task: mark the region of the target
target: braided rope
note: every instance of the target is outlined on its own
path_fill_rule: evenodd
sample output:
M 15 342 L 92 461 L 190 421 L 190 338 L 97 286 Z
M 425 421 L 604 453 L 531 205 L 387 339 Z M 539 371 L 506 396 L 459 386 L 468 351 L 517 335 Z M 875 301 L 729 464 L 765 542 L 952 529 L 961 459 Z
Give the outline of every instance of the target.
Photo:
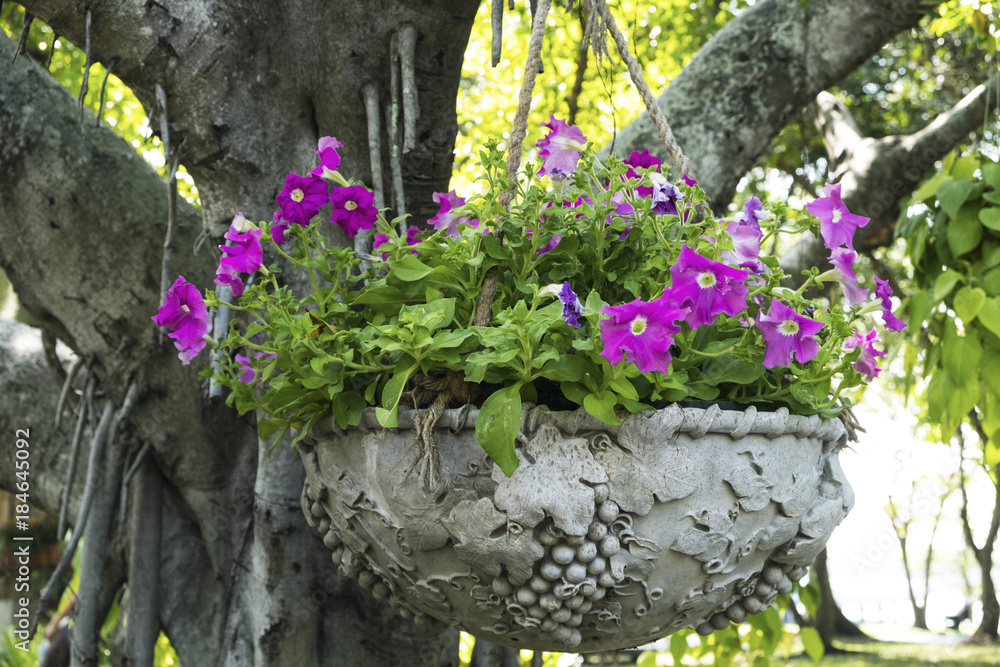
M 547 407 L 525 404 L 522 413 L 522 434 L 529 438 L 541 425 L 552 425 L 571 436 L 584 432 L 603 431 L 615 437 L 629 420 L 648 419 L 655 417 L 666 439 L 683 432 L 696 439 L 708 433 L 722 433 L 738 439 L 750 434 L 763 435 L 770 439 L 789 434 L 801 437 L 816 437 L 825 441 L 838 440 L 846 435 L 846 429 L 839 419 L 824 419 L 816 415 L 807 416 L 790 414 L 787 408 L 782 407 L 773 412 L 763 412 L 751 405 L 745 410 L 725 410 L 714 404 L 707 409 L 686 407 L 673 404 L 661 410 L 628 416 L 623 425 L 615 426 L 605 424 L 581 408 L 575 411 L 549 411 Z M 479 409 L 446 409 L 435 427 L 454 430 L 474 429 Z M 373 408 L 367 408 L 362 417 L 360 427 L 365 430 L 382 430 Z M 399 428 L 411 428 L 418 412 L 411 409 L 400 409 L 397 416 Z

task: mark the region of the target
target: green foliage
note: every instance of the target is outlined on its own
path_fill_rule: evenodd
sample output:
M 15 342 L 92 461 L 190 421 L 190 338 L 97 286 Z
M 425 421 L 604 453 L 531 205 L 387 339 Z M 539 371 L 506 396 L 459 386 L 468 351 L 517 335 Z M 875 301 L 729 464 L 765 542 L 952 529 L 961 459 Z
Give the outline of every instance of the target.
M 940 437 L 946 441 L 974 410 L 989 442 L 984 443 L 985 462 L 990 466 L 1000 463 L 1000 384 L 992 370 L 1000 355 L 1000 223 L 1000 163 L 981 154 L 958 158 L 952 153 L 939 172 L 927 180 L 913 197 L 923 209 L 901 222 L 897 231 L 906 241 L 906 251 L 913 266 L 915 290 L 906 309 L 910 335 L 905 352 L 908 393 L 923 389 L 927 422 L 938 428 Z M 914 375 L 926 382 L 925 390 L 912 379 Z
M 541 392 L 552 409 L 580 407 L 604 422 L 618 425 L 620 416 L 687 399 L 787 405 L 793 412 L 831 416 L 839 412 L 841 392 L 866 381 L 853 366 L 861 350 L 846 352 L 842 346 L 878 304 L 849 307 L 805 298 L 806 289 L 839 278 L 813 270 L 795 292 L 780 285 L 785 276 L 774 257 L 761 257 L 769 272 L 740 272 L 729 297 L 746 306 L 730 315 L 715 310 L 692 330 L 687 311 L 670 287 L 681 289 L 678 259 L 684 247 L 708 261 L 722 262 L 733 246 L 725 221 L 699 215 L 706 196 L 697 186 L 681 185 L 676 213 L 654 213 L 652 197 L 638 197 L 636 187 L 653 183 L 655 171 L 626 177 L 627 166 L 612 156 L 605 167 L 587 147 L 572 177 L 554 182 L 537 177 L 530 162 L 507 210 L 499 196 L 509 189 L 504 154 L 491 141 L 480 155 L 485 192 L 451 214 L 477 221 L 479 226 L 460 224 L 455 235 L 431 232 L 415 245 L 381 216 L 374 230 L 387 240 L 366 268 L 353 250 L 329 245 L 316 224 L 293 227 L 290 249 L 273 248 L 309 275 L 315 291 L 300 299 L 278 282 L 273 265 L 231 307 L 248 313 L 249 327 L 234 327 L 222 345 L 230 352 L 244 348 L 248 361 L 226 361 L 215 379 L 232 388 L 228 401 L 242 412 L 256 408 L 269 415 L 257 425 L 263 437 L 296 429 L 301 437 L 321 417 L 332 413 L 341 428 L 357 425 L 369 404 L 384 427 L 396 427 L 399 405 L 429 405 L 420 387 L 440 386 L 442 376 L 485 386 L 475 431 L 482 446 L 508 476 L 516 469 L 515 438 L 521 427 L 521 401 L 536 403 Z M 762 366 L 769 343 L 756 323 L 776 300 L 823 323 L 812 359 Z M 489 274 L 498 277 L 489 327 L 474 326 L 476 295 Z M 673 348 L 642 356 L 653 343 L 641 336 L 647 325 L 660 327 L 657 316 L 674 327 Z M 633 337 L 622 343 L 629 357 L 623 363 L 607 346 L 612 326 Z M 647 314 L 613 325 L 608 308 L 633 308 L 641 301 Z M 365 285 L 351 289 L 341 277 L 361 273 Z M 760 223 L 764 239 L 776 233 L 773 219 Z M 788 232 L 810 231 L 815 223 L 805 218 Z M 579 323 L 566 318 L 571 304 L 579 311 Z M 472 395 L 454 394 L 449 400 L 468 402 Z M 265 241 L 270 238 L 271 223 L 261 223 Z M 562 295 L 567 285 L 581 297 Z M 210 292 L 209 305 L 220 304 Z

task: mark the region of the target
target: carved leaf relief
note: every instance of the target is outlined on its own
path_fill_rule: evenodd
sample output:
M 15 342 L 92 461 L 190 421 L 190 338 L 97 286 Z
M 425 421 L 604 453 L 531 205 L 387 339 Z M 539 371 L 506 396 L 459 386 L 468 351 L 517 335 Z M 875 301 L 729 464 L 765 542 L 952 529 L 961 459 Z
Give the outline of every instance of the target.
M 455 541 L 455 550 L 459 557 L 473 568 L 497 576 L 505 565 L 512 580 L 520 583 L 531 577 L 533 564 L 544 555 L 544 548 L 534 539 L 530 530 L 516 531 L 508 530 L 508 518 L 497 509 L 489 498 L 482 498 L 477 501 L 463 501 L 454 508 L 444 523 Z
M 617 447 L 599 450 L 593 455 L 605 469 L 617 471 L 614 477 L 608 484 L 612 496 L 623 510 L 645 516 L 651 511 L 654 499 L 664 502 L 687 497 L 699 487 L 699 474 L 686 447 L 674 443 L 648 448 L 646 455 L 632 454 Z
M 539 428 L 535 437 L 522 448 L 520 465 L 510 478 L 506 478 L 499 467 L 494 468 L 493 479 L 499 483 L 494 500 L 497 507 L 506 512 L 510 519 L 526 527 L 534 527 L 547 516 L 551 516 L 555 524 L 569 535 L 585 535 L 593 519 L 595 509 L 594 490 L 584 482 L 591 484 L 607 483 L 608 474 L 595 460 L 589 449 L 587 440 L 580 438 L 566 438 L 556 428 L 546 425 Z

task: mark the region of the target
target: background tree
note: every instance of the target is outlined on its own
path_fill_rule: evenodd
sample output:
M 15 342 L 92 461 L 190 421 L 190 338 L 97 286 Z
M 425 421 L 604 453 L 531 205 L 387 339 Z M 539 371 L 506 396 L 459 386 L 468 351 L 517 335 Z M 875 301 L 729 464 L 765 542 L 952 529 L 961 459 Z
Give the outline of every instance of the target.
M 885 507 L 900 546 L 910 601 L 913 611 L 915 628 L 927 630 L 926 614 L 933 554 L 933 543 L 947 499 L 956 488 L 957 482 L 935 485 L 937 504 L 935 508 L 929 500 L 926 478 L 921 485 L 916 478 L 912 480 L 909 492 L 904 498 L 894 498 L 890 495 Z M 923 563 L 922 576 L 922 595 L 919 600 L 914 590 L 914 580 L 918 577 L 911 566 L 911 555 L 908 549 L 912 526 L 920 518 L 926 518 L 929 513 L 932 518 L 932 524 Z M 919 485 L 926 488 L 918 490 Z
M 78 109 L 72 96 L 34 58 L 22 58 L 0 73 L 0 264 L 41 333 L 7 323 L 0 383 L 2 432 L 30 425 L 33 457 L 33 503 L 58 513 L 62 488 L 71 488 L 70 523 L 82 524 L 83 496 L 96 496 L 86 527 L 110 535 L 107 548 L 88 551 L 92 582 L 81 602 L 82 628 L 98 626 L 116 590 L 129 580 L 131 618 L 163 627 L 185 665 L 452 664 L 456 633 L 419 629 L 337 574 L 317 536 L 306 528 L 299 504 L 303 471 L 292 453 L 279 446 L 269 458 L 251 420 L 240 418 L 199 384 L 194 365 L 183 368 L 148 320 L 158 304 L 166 222 L 174 220 L 170 274 L 208 285 L 216 260 L 211 250 L 238 209 L 252 219 L 269 219 L 285 173 L 311 168 L 318 137 L 333 134 L 344 143 L 342 170 L 378 187 L 387 205 L 421 223 L 436 212 L 430 193 L 448 191 L 457 127 L 455 104 L 461 90 L 473 90 L 462 76 L 463 57 L 480 2 L 236 2 L 225 0 L 138 2 L 27 0 L 4 11 L 5 21 L 37 44 L 41 24 L 82 49 L 81 69 L 99 62 L 135 94 L 163 145 L 168 178 L 179 160 L 197 188 L 201 210 L 182 199 L 174 208 L 163 176 L 138 157 L 132 145 Z M 663 2 L 655 13 L 624 2 L 618 22 L 633 35 L 645 63 L 658 60 L 652 42 L 660 36 L 678 52 L 652 81 L 671 80 L 658 101 L 716 210 L 725 210 L 739 183 L 805 105 L 868 61 L 887 42 L 910 34 L 936 7 L 885 0 L 761 0 L 751 7 Z M 924 128 L 923 143 L 888 137 L 861 143 L 905 163 L 914 184 L 929 165 L 977 127 L 987 109 L 986 96 L 970 93 L 963 107 Z M 851 208 L 863 214 L 888 204 L 864 199 L 863 192 L 888 192 L 891 206 L 908 191 L 871 166 L 898 162 L 849 160 L 851 150 L 837 154 Z M 120 520 L 124 478 L 141 457 L 162 476 L 162 505 Z M 609 64 L 584 75 L 576 101 L 578 119 L 594 141 L 610 138 L 586 118 L 605 92 L 619 90 L 622 67 Z M 81 392 L 85 438 L 74 438 L 75 421 L 66 414 L 58 427 L 53 421 L 69 353 L 56 348 L 58 338 L 83 362 L 71 385 Z M 564 59 L 579 62 L 580 17 L 557 10 L 550 17 L 550 50 L 567 43 Z M 145 529 L 159 515 L 160 566 L 140 567 L 137 550 L 120 537 Z M 616 153 L 658 146 L 645 113 L 616 135 Z M 563 102 L 541 81 L 537 111 L 559 113 Z M 0 485 L 11 486 L 10 455 L 0 458 Z M 0 39 L 0 58 L 12 59 L 17 42 Z M 95 451 L 95 466 L 70 466 L 74 449 L 83 462 Z M 546 77 L 564 71 L 555 56 L 549 53 Z M 948 110 L 967 90 L 961 86 L 941 107 Z M 156 601 L 133 594 L 144 586 L 157 592 Z M 969 84 L 986 77 L 978 67 L 969 73 Z M 55 383 L 41 380 L 46 359 Z M 872 248 L 889 241 L 886 234 L 873 236 Z M 78 665 L 92 662 L 92 652 L 76 656 Z M 685 44 L 702 44 L 695 56 Z

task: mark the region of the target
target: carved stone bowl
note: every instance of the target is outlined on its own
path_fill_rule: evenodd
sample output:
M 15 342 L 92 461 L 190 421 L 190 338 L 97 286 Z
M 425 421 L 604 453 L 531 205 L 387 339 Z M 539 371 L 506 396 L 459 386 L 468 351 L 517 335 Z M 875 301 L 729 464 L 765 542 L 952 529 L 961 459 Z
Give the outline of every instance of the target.
M 626 418 L 619 427 L 606 426 L 584 412 L 555 412 L 527 406 L 518 443 L 519 469 L 508 479 L 474 440 L 475 411 L 447 410 L 434 432 L 448 486 L 429 492 L 417 473 L 406 473 L 418 452 L 411 429 L 414 413 L 399 413 L 400 429 L 381 429 L 372 413 L 366 413 L 360 428 L 339 432 L 332 420 L 314 429 L 298 448 L 308 474 L 301 501 L 308 521 L 320 531 L 339 568 L 379 598 L 420 620 L 436 619 L 505 646 L 556 651 L 589 651 L 636 646 L 690 626 L 705 635 L 767 608 L 804 573 L 853 504 L 853 494 L 837 460 L 847 435 L 841 421 L 767 412 L 672 407 Z

